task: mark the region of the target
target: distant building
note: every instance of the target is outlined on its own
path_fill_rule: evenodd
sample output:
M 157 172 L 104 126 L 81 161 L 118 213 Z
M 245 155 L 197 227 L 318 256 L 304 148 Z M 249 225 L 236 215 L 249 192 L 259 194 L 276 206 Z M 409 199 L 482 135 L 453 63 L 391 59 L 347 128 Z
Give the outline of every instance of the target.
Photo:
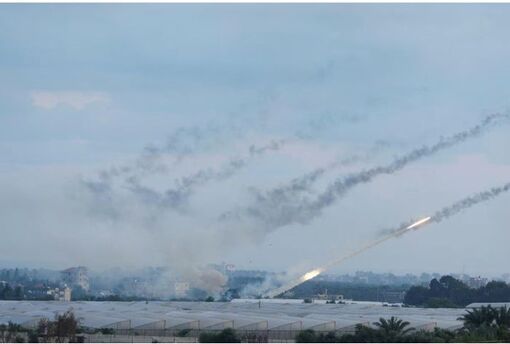
M 470 277 L 466 282 L 467 285 L 471 288 L 478 289 L 487 285 L 488 281 L 488 279 L 486 278 L 482 278 L 479 276 L 477 277 Z
M 61 275 L 63 282 L 72 287 L 76 286 L 80 287 L 87 292 L 88 292 L 90 288 L 87 267 L 73 267 L 65 270 L 61 271 Z
M 49 288 L 46 292 L 47 296 L 52 298 L 56 301 L 60 301 L 67 302 L 71 301 L 71 289 L 66 286 L 62 288 L 52 288 L 54 289 Z
M 27 293 L 30 298 L 41 299 L 46 299 L 50 297 L 50 292 L 51 288 L 43 283 L 38 283 L 34 285 L 29 290 L 28 288 Z
M 54 293 L 54 297 L 56 301 L 70 302 L 71 300 L 71 289 L 67 286 L 63 288 L 55 288 Z
M 381 297 L 383 302 L 394 303 L 402 303 L 404 300 L 406 292 L 405 291 L 399 292 L 401 291 L 385 291 L 381 293 Z
M 328 294 L 328 290 L 326 288 L 323 294 L 319 293 L 312 298 L 315 300 L 331 300 L 340 301 L 344 300 L 344 296 L 341 294 Z
M 311 299 L 316 300 L 337 301 L 342 301 L 344 300 L 344 296 L 341 294 L 317 294 Z

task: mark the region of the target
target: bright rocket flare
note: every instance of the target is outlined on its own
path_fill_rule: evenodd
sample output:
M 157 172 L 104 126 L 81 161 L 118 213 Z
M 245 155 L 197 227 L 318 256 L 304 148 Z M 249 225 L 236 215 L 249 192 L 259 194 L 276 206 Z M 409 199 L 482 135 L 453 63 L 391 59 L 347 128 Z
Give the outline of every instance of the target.
M 269 297 L 274 297 L 287 291 L 305 282 L 314 278 L 326 270 L 323 266 L 322 268 L 317 268 L 308 272 L 304 274 L 298 278 L 290 282 L 283 286 L 276 289 L 270 291 L 265 294 L 264 296 Z
M 351 253 L 341 258 L 331 262 L 327 264 L 320 268 L 317 268 L 306 273 L 297 279 L 293 281 L 288 284 L 281 287 L 266 294 L 266 296 L 273 297 L 291 289 L 302 283 L 314 278 L 328 269 L 360 254 L 367 250 L 376 246 L 384 242 L 393 238 L 398 237 L 406 233 L 412 229 L 416 229 L 420 226 L 426 223 L 433 218 L 429 216 L 419 220 L 408 226 L 404 228 L 398 230 L 388 235 L 370 243 Z
M 412 224 L 405 229 L 411 229 L 419 226 L 427 222 L 431 219 L 430 215 L 429 217 L 424 218 Z
M 300 280 L 303 282 L 307 281 L 314 278 L 319 275 L 319 274 L 323 272 L 323 269 L 319 268 L 315 269 L 306 273 L 302 276 L 301 276 Z

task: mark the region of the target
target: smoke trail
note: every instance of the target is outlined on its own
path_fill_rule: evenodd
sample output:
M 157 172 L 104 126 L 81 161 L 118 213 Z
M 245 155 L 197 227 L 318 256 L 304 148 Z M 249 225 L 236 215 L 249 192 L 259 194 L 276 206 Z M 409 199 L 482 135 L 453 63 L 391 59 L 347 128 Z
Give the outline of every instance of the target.
M 433 222 L 438 223 L 467 209 L 478 204 L 495 198 L 501 194 L 510 191 L 510 182 L 498 187 L 494 187 L 467 197 L 456 202 L 437 211 L 431 216 L 418 221 L 411 220 L 402 224 L 395 228 L 382 231 L 383 237 L 371 243 L 343 258 L 334 261 L 326 266 L 337 265 L 345 260 L 361 253 L 385 241 L 395 237 L 400 236 L 412 230 L 416 230 L 429 223 Z
M 359 185 L 368 183 L 378 176 L 392 174 L 402 169 L 411 163 L 463 142 L 479 135 L 494 124 L 501 120 L 510 118 L 510 114 L 494 114 L 486 117 L 478 125 L 449 137 L 440 139 L 440 141 L 430 146 L 424 146 L 414 150 L 396 159 L 387 165 L 379 166 L 352 174 L 344 178 L 340 178 L 333 182 L 326 190 L 313 200 L 306 198 L 296 198 L 283 202 L 280 193 L 256 194 L 255 205 L 230 214 L 231 218 L 233 213 L 239 218 L 243 215 L 253 218 L 261 222 L 265 231 L 271 231 L 277 228 L 294 223 L 306 224 L 320 215 L 323 209 L 333 204 L 350 190 Z M 316 176 L 312 175 L 311 180 Z
M 487 201 L 492 199 L 496 197 L 502 193 L 510 191 L 510 182 L 500 187 L 495 187 L 466 198 L 459 201 L 450 206 L 446 207 L 441 210 L 436 212 L 432 217 L 431 221 L 438 223 L 458 213 L 479 203 Z
M 221 181 L 229 178 L 242 168 L 246 166 L 249 161 L 270 151 L 279 151 L 288 141 L 286 140 L 272 140 L 269 144 L 259 147 L 253 145 L 249 147 L 247 156 L 243 158 L 231 158 L 224 166 L 217 170 L 209 168 L 200 170 L 188 176 L 178 179 L 175 183 L 175 187 L 167 190 L 162 193 L 141 185 L 137 178 L 131 178 L 127 180 L 128 184 L 128 189 L 145 202 L 163 207 L 166 207 L 178 209 L 187 204 L 188 199 L 196 188 L 206 184 L 211 181 Z
M 284 198 L 288 200 L 297 196 L 297 193 L 304 192 L 311 192 L 311 187 L 316 181 L 322 177 L 329 171 L 333 169 L 353 164 L 363 159 L 363 157 L 358 155 L 354 155 L 343 159 L 335 161 L 325 166 L 317 168 L 299 177 L 293 179 L 288 183 L 273 189 L 265 193 L 271 196 Z
M 360 160 L 360 156 L 353 156 L 329 164 L 325 166 L 317 168 L 299 177 L 293 179 L 288 183 L 275 188 L 264 193 L 269 196 L 269 198 L 277 200 L 279 203 L 283 202 L 287 202 L 293 199 L 301 193 L 311 191 L 311 187 L 315 182 L 326 174 L 329 170 L 354 163 Z M 263 197 L 263 194 L 258 193 Z
M 143 151 L 135 161 L 123 165 L 117 166 L 102 170 L 99 174 L 100 184 L 111 184 L 115 178 L 123 176 L 129 176 L 126 178 L 137 178 L 146 174 L 159 173 L 163 173 L 168 171 L 168 165 L 164 162 L 165 158 L 172 158 L 173 164 L 177 164 L 187 157 L 199 150 L 203 146 L 210 146 L 213 141 L 219 141 L 220 134 L 229 133 L 235 133 L 235 136 L 240 136 L 241 128 L 239 125 L 232 124 L 228 126 L 211 123 L 205 126 L 194 126 L 177 128 L 174 132 L 167 137 L 166 142 L 160 145 L 148 145 L 144 147 Z
M 437 211 L 430 217 L 425 218 L 418 221 L 409 221 L 392 229 L 382 231 L 383 236 L 340 258 L 332 261 L 323 266 L 310 271 L 296 279 L 295 279 L 281 287 L 267 292 L 265 296 L 274 297 L 297 286 L 302 283 L 313 278 L 327 270 L 344 262 L 356 256 L 393 238 L 399 237 L 411 231 L 416 230 L 432 222 L 438 223 L 467 209 L 480 203 L 491 200 L 503 193 L 510 191 L 510 182 L 498 187 L 494 187 L 490 189 L 465 198 Z
M 356 185 L 369 182 L 375 177 L 382 174 L 391 174 L 400 170 L 410 163 L 418 160 L 424 157 L 430 156 L 442 150 L 463 142 L 470 138 L 478 136 L 486 129 L 493 124 L 499 119 L 509 119 L 510 115 L 506 114 L 494 114 L 488 116 L 479 124 L 465 131 L 456 134 L 445 139 L 441 138 L 439 142 L 431 146 L 426 146 L 416 149 L 405 155 L 395 160 L 388 165 L 376 167 L 350 176 L 342 180 L 337 180 L 319 197 L 314 206 L 318 209 L 320 209 L 331 204 L 340 196 L 344 194 Z
M 174 155 L 177 162 L 199 150 L 201 147 L 208 146 L 221 140 L 220 137 L 225 134 L 231 134 L 235 137 L 240 137 L 244 129 L 241 123 L 232 122 L 228 124 L 209 123 L 207 126 L 197 126 L 183 127 L 179 128 L 167 137 L 165 144 L 159 146 L 151 145 L 147 145 L 144 149 L 142 156 L 138 159 L 137 164 L 139 168 L 143 169 L 152 167 L 153 162 L 162 156 L 170 154 Z
M 252 189 L 252 193 L 256 199 L 260 201 L 259 205 L 269 208 L 275 208 L 282 207 L 286 204 L 293 204 L 300 197 L 304 194 L 313 192 L 312 188 L 313 184 L 331 170 L 349 165 L 372 158 L 376 154 L 384 147 L 388 145 L 385 141 L 377 141 L 376 145 L 366 153 L 361 155 L 355 155 L 345 158 L 336 160 L 324 166 L 315 169 L 301 176 L 295 178 L 284 184 L 264 192 Z M 243 210 L 235 210 L 223 213 L 219 216 L 220 221 L 227 221 L 231 219 L 240 219 Z
M 168 173 L 170 168 L 182 162 L 183 160 L 201 150 L 224 143 L 229 139 L 243 137 L 249 131 L 259 127 L 265 120 L 265 114 L 258 114 L 253 118 L 231 114 L 227 121 L 217 122 L 209 122 L 205 125 L 180 127 L 176 129 L 166 138 L 165 142 L 156 145 L 152 144 L 146 145 L 141 153 L 132 161 L 101 170 L 98 175 L 98 180 L 87 180 L 82 183 L 91 192 L 99 196 L 104 195 L 106 189 L 111 189 L 117 180 L 128 181 L 134 179 L 139 179 L 148 175 Z

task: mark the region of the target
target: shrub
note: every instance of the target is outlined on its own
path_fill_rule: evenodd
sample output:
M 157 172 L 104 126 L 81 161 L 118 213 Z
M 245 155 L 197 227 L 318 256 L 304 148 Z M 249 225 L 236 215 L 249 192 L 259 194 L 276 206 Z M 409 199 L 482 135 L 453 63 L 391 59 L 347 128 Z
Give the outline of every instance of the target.
M 225 329 L 219 333 L 218 334 L 206 332 L 201 333 L 199 337 L 199 342 L 204 343 L 234 343 L 241 342 L 240 338 L 237 335 L 234 330 L 229 328 L 230 329 Z

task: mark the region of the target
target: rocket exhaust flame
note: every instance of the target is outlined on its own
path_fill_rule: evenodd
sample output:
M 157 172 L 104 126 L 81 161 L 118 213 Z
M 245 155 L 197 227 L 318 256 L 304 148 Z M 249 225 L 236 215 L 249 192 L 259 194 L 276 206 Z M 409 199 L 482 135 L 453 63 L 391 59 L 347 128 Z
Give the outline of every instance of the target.
M 306 281 L 314 278 L 323 272 L 323 269 L 319 268 L 306 273 L 302 276 L 300 278 L 301 281 L 304 282 Z
M 429 221 L 432 217 L 428 216 L 430 217 L 427 217 L 416 222 L 407 227 L 406 229 L 411 229 L 419 226 Z
M 322 267 L 312 270 L 306 273 L 297 279 L 288 284 L 269 293 L 265 296 L 273 297 L 291 289 L 302 283 L 303 283 L 316 277 L 328 269 L 360 254 L 367 250 L 380 244 L 392 238 L 397 237 L 407 232 L 412 229 L 417 229 L 418 227 L 423 225 L 432 219 L 432 217 L 427 217 L 417 221 L 406 227 L 400 229 L 391 233 L 391 234 L 372 242 L 353 252 L 341 258 L 331 262 Z
M 308 272 L 296 280 L 273 291 L 268 292 L 265 296 L 274 297 L 282 293 L 291 289 L 304 282 L 314 278 L 328 269 L 362 253 L 367 250 L 372 248 L 392 238 L 399 237 L 413 229 L 415 230 L 431 222 L 438 223 L 466 209 L 478 204 L 492 199 L 503 193 L 510 191 L 510 182 L 499 187 L 495 187 L 460 200 L 449 206 L 445 207 L 433 214 L 435 215 L 426 217 L 404 227 L 389 231 L 386 235 L 339 259 L 333 261 L 321 267 Z

